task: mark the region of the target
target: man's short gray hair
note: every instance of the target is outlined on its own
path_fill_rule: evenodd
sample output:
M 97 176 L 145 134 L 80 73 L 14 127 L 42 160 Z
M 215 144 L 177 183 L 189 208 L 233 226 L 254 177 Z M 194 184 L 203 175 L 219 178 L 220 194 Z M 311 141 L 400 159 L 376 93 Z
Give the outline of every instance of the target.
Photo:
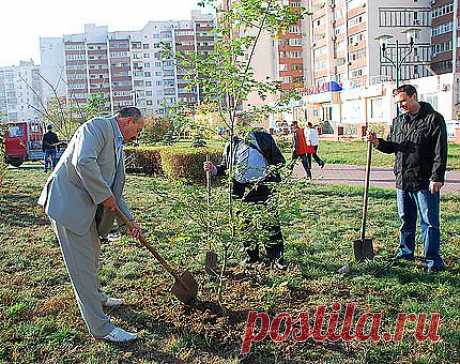
M 138 108 L 133 106 L 128 106 L 130 107 L 123 107 L 117 114 L 118 117 L 122 117 L 124 118 L 131 117 L 135 120 L 133 121 L 138 121 L 142 116 L 141 112 Z

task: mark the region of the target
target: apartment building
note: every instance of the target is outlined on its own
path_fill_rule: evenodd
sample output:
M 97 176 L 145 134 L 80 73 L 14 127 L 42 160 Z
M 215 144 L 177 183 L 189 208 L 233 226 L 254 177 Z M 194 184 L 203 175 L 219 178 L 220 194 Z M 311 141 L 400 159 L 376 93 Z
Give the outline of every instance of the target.
M 194 52 L 202 55 L 206 55 L 214 49 L 214 36 L 213 31 L 215 26 L 213 17 L 209 15 L 204 15 L 197 11 L 192 11 L 192 20 L 188 22 L 184 22 L 181 26 L 174 29 L 175 48 L 176 52 L 185 53 Z M 176 65 L 175 71 L 176 75 L 175 81 L 177 86 L 177 101 L 194 104 L 202 101 L 204 96 L 197 85 L 192 87 L 187 79 L 187 71 Z
M 460 66 L 458 60 L 459 54 L 458 49 L 459 45 L 458 18 L 460 5 L 458 0 L 431 0 L 431 21 L 432 29 L 431 44 L 432 48 L 431 61 L 431 69 L 437 74 L 451 73 L 455 67 L 455 72 L 460 72 Z
M 65 99 L 67 94 L 64 53 L 64 44 L 61 38 L 55 37 L 57 38 L 40 38 L 40 48 L 41 62 L 40 67 L 42 99 L 44 105 L 48 105 L 49 102 L 57 97 L 61 99 Z
M 42 109 L 40 105 L 40 99 L 41 89 L 39 73 L 39 66 L 32 61 L 20 61 L 18 65 L 7 67 L 0 67 L 0 121 L 36 120 L 41 118 L 42 114 L 40 112 Z
M 431 26 L 430 17 L 431 13 L 430 0 L 306 0 L 306 6 L 313 13 L 303 21 L 311 44 L 310 54 L 304 58 L 306 81 L 306 89 L 305 106 L 308 112 L 307 117 L 316 122 L 329 122 L 331 131 L 340 123 L 363 123 L 367 117 L 367 110 L 372 110 L 372 119 L 383 122 L 384 114 L 383 88 L 372 86 L 396 79 L 396 63 L 400 64 L 399 77 L 400 81 L 429 76 L 433 73 L 429 66 L 431 54 Z M 387 37 L 385 54 L 376 38 L 383 35 Z M 411 49 L 408 34 L 416 46 Z
M 193 11 L 191 20 L 177 21 L 152 21 L 139 31 L 121 31 L 109 32 L 107 26 L 85 25 L 84 32 L 79 34 L 65 35 L 58 40 L 49 38 L 42 38 L 43 48 L 41 46 L 42 68 L 50 79 L 55 80 L 64 72 L 65 92 L 69 103 L 84 105 L 92 93 L 105 95 L 107 113 L 112 113 L 124 106 L 136 105 L 146 114 L 164 114 L 167 107 L 179 101 L 194 103 L 199 100 L 199 90 L 195 88 L 190 90 L 184 86 L 188 82 L 178 70 L 175 58 L 166 59 L 162 48 L 163 44 L 169 45 L 173 51 L 180 50 L 184 41 L 181 36 L 190 34 L 191 38 L 187 40 L 191 44 L 194 51 L 207 52 L 213 47 L 212 29 L 214 25 L 212 16 Z M 57 61 L 51 62 L 50 53 L 59 53 L 60 45 L 63 53 L 62 64 Z

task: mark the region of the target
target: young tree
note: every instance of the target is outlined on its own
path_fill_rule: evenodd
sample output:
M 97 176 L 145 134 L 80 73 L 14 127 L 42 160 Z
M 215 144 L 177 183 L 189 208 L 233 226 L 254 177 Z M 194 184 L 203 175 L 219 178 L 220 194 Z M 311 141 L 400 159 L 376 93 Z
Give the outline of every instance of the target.
M 292 25 L 299 24 L 306 11 L 303 7 L 297 8 L 278 0 L 240 0 L 236 1 L 224 0 L 219 2 L 215 0 L 198 1 L 200 6 L 213 8 L 217 17 L 217 23 L 214 33 L 215 37 L 214 50 L 205 54 L 191 51 L 176 53 L 172 58 L 176 59 L 180 68 L 187 70 L 187 77 L 190 84 L 198 88 L 204 101 L 216 104 L 221 123 L 225 125 L 229 131 L 229 140 L 233 140 L 237 128 L 236 117 L 238 112 L 243 117 L 254 117 L 281 107 L 293 96 L 292 92 L 282 92 L 279 81 L 268 79 L 256 79 L 252 65 L 253 58 L 262 35 L 270 35 L 274 40 Z M 235 213 L 235 203 L 231 191 L 232 178 L 235 171 L 232 159 L 228 169 L 227 219 L 228 225 L 228 234 L 222 237 L 224 246 L 223 259 L 218 290 L 218 299 L 221 304 L 224 281 L 223 277 L 226 270 L 230 249 L 237 236 L 238 220 Z M 253 108 L 247 112 L 241 112 L 242 105 L 251 93 L 255 93 L 263 100 L 272 97 L 276 98 L 278 102 L 272 104 Z M 230 143 L 230 155 L 233 155 L 233 143 Z

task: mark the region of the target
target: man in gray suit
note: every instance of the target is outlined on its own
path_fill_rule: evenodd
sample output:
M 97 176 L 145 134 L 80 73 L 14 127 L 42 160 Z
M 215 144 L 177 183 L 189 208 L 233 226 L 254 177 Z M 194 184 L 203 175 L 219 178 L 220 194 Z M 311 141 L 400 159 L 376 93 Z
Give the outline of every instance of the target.
M 116 206 L 134 223 L 135 228 L 129 230 L 130 235 L 136 238 L 140 235 L 140 227 L 134 220 L 122 195 L 125 177 L 123 154 L 123 144 L 138 137 L 145 123 L 139 109 L 132 107 L 125 107 L 112 118 L 93 118 L 79 127 L 46 184 L 38 202 L 45 210 L 51 221 L 52 227 L 58 238 L 65 265 L 70 277 L 82 316 L 91 334 L 96 338 L 119 343 L 134 341 L 138 336 L 113 325 L 108 317 L 103 311 L 103 306 L 115 307 L 124 304 L 123 300 L 108 297 L 102 292 L 97 274 L 100 251 L 100 243 L 99 236 L 105 236 L 111 228 L 115 219 Z

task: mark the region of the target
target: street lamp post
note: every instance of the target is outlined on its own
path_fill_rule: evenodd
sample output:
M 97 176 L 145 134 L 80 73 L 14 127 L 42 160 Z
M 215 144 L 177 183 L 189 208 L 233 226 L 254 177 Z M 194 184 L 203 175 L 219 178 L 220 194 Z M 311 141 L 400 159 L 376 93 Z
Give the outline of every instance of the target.
M 409 28 L 401 32 L 407 35 L 408 44 L 401 44 L 397 38 L 394 44 L 389 44 L 388 41 L 392 39 L 394 35 L 388 34 L 381 34 L 374 39 L 380 43 L 381 59 L 383 58 L 392 65 L 395 69 L 395 78 L 396 88 L 400 87 L 401 73 L 401 69 L 404 63 L 407 59 L 413 52 L 416 45 L 415 42 L 417 35 L 420 31 L 420 29 L 414 28 Z M 389 57 L 387 53 L 388 48 L 395 48 L 395 58 Z M 408 48 L 407 52 L 403 54 L 403 49 L 407 49 Z M 399 109 L 397 106 L 397 115 L 399 115 Z

